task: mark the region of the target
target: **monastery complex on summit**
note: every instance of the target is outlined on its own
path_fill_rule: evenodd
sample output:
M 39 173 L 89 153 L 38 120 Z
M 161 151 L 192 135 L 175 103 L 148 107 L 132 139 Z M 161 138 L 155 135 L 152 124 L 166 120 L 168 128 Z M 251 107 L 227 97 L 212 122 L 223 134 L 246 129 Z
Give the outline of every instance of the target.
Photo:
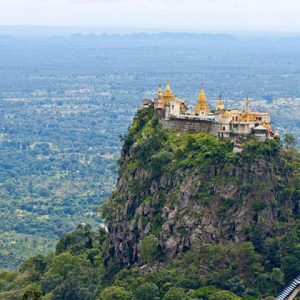
M 194 109 L 190 109 L 185 101 L 174 96 L 169 83 L 166 86 L 165 92 L 159 85 L 156 98 L 152 100 L 146 98 L 143 102 L 143 107 L 148 107 L 152 106 L 158 112 L 161 117 L 161 122 L 162 126 L 168 129 L 173 129 L 187 131 L 202 131 L 206 133 L 214 134 L 220 138 L 227 138 L 236 135 L 254 135 L 263 140 L 273 138 L 275 135 L 271 128 L 270 115 L 268 112 L 254 112 L 249 110 L 249 102 L 247 97 L 245 101 L 245 110 L 225 108 L 221 95 L 219 99 L 218 103 L 214 110 L 211 110 L 208 105 L 205 92 L 203 88 L 199 91 L 198 101 Z

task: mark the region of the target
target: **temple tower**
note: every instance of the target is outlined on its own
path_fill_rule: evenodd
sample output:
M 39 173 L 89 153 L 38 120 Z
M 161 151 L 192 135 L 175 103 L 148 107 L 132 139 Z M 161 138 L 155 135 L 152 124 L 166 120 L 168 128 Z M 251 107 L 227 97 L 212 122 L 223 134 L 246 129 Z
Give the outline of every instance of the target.
M 220 99 L 219 97 L 218 103 L 216 109 L 217 110 L 224 110 L 224 105 L 222 100 L 222 96 L 220 93 Z
M 198 102 L 196 106 L 195 107 L 195 114 L 200 115 L 205 115 L 211 112 L 207 104 L 206 97 L 206 95 L 204 91 L 203 86 L 202 87 L 199 93 L 198 98 Z
M 164 95 L 163 93 L 163 98 L 164 102 L 169 102 L 176 99 L 175 98 L 175 97 L 171 89 L 169 81 L 166 86 L 166 89 Z
M 159 85 L 157 92 L 157 98 L 158 100 L 162 100 L 163 96 L 163 93 L 161 85 Z

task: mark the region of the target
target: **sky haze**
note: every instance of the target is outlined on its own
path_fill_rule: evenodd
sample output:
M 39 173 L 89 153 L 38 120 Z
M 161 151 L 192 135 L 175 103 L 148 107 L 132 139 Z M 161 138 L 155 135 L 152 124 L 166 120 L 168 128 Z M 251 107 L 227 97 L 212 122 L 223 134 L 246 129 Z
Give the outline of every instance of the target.
M 169 30 L 196 30 L 205 31 L 209 30 L 236 31 L 279 31 L 300 32 L 300 2 L 295 0 L 287 0 L 283 1 L 277 0 L 165 0 L 8 0 L 0 0 L 0 25 L 35 25 L 58 26 L 93 26 L 122 28 L 126 27 L 135 28 L 157 28 Z

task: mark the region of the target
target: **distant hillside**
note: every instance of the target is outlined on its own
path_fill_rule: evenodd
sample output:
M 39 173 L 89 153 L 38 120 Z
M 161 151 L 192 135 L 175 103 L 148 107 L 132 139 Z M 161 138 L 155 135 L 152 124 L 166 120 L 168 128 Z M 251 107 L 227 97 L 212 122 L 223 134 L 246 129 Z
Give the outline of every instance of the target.
M 123 137 L 123 146 L 119 163 L 119 178 L 115 191 L 101 210 L 108 226 L 108 233 L 101 229 L 95 234 L 87 225 L 80 225 L 75 232 L 62 237 L 56 246 L 56 252 L 45 257 L 39 256 L 28 260 L 20 266 L 19 273 L 9 272 L 0 272 L 0 299 L 15 299 L 26 291 L 43 295 L 42 299 L 89 300 L 127 299 L 202 300 L 244 300 L 272 299 L 287 282 L 300 273 L 299 243 L 300 239 L 299 206 L 300 196 L 300 156 L 295 150 L 285 148 L 276 140 L 260 143 L 253 139 L 240 140 L 244 151 L 240 154 L 233 153 L 233 147 L 230 140 L 221 141 L 212 136 L 201 133 L 174 132 L 163 130 L 159 124 L 155 111 L 151 109 L 139 111 L 127 135 Z

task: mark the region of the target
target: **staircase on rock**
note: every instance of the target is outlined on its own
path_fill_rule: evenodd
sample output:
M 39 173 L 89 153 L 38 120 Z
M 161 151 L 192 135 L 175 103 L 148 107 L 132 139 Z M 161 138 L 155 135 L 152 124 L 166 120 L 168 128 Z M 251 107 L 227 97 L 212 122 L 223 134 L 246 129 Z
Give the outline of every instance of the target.
M 280 294 L 275 298 L 278 300 L 292 300 L 296 297 L 300 290 L 300 275 L 294 279 Z

